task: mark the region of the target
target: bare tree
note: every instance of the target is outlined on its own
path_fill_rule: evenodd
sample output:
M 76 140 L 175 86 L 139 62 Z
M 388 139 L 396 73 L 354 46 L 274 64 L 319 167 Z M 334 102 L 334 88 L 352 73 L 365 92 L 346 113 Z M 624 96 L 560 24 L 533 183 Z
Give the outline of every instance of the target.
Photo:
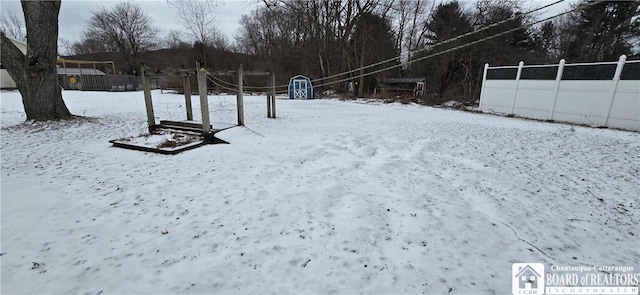
M 394 0 L 326 0 L 306 1 L 284 0 L 264 0 L 265 6 L 252 11 L 250 15 L 243 16 L 239 33 L 236 37 L 236 42 L 244 52 L 258 55 L 268 62 L 267 67 L 286 76 L 303 73 L 314 78 L 325 78 L 321 84 L 330 84 L 334 81 L 340 81 L 340 84 L 330 86 L 340 91 L 347 90 L 345 79 L 356 78 L 357 73 L 350 71 L 362 64 L 362 59 L 356 58 L 353 36 L 359 19 L 364 15 L 374 14 L 385 19 L 392 19 Z M 380 45 L 375 41 L 368 45 L 375 47 Z M 367 55 L 357 54 L 359 58 Z M 363 45 L 356 48 L 362 50 Z M 381 32 L 387 34 L 386 30 Z
M 394 3 L 392 16 L 396 21 L 396 47 L 400 49 L 403 58 L 403 62 L 407 62 L 405 70 L 410 70 L 410 61 L 412 57 L 412 52 L 424 45 L 426 34 L 428 33 L 425 24 L 435 7 L 437 1 L 427 0 L 398 0 Z
M 194 40 L 202 44 L 203 44 L 202 49 L 203 60 L 206 67 L 206 47 L 214 44 L 214 41 L 220 41 L 219 37 L 216 40 L 216 36 L 222 35 L 218 31 L 216 27 L 215 12 L 218 2 L 213 0 L 204 1 L 192 0 L 185 0 L 183 1 L 175 1 L 169 2 L 169 5 L 175 9 L 178 19 L 187 31 L 187 34 L 194 38 Z
M 103 7 L 93 12 L 92 16 L 89 20 L 88 28 L 83 32 L 82 40 L 79 45 L 85 45 L 92 50 L 109 50 L 114 51 L 123 59 L 127 71 L 131 73 L 135 72 L 139 64 L 140 54 L 155 47 L 158 30 L 153 25 L 153 20 L 150 16 L 143 12 L 141 6 L 128 2 L 122 2 L 109 9 Z
M 66 56 L 74 55 L 75 53 L 74 49 L 73 48 L 73 43 L 67 39 L 61 38 L 58 41 L 58 51 L 59 55 Z
M 112 51 L 114 47 L 99 36 L 92 35 L 88 32 L 84 31 L 81 36 L 81 41 L 72 43 L 72 51 L 76 54 L 85 54 L 106 53 Z
M 0 61 L 15 82 L 21 94 L 27 120 L 43 121 L 61 119 L 72 119 L 73 115 L 69 111 L 62 98 L 61 90 L 58 85 L 56 64 L 57 58 L 58 18 L 61 1 L 31 1 L 23 0 L 21 3 L 26 26 L 27 40 L 27 51 L 26 56 L 6 36 L 4 31 L 0 32 Z
M 183 39 L 182 33 L 180 31 L 176 30 L 170 30 L 165 37 L 162 42 L 162 47 L 170 49 L 174 49 L 183 48 L 189 47 L 189 43 L 188 45 Z
M 26 41 L 25 25 L 22 17 L 21 17 L 14 11 L 10 10 L 5 13 L 4 11 L 0 16 L 0 30 L 5 33 L 5 35 L 16 40 L 22 41 Z

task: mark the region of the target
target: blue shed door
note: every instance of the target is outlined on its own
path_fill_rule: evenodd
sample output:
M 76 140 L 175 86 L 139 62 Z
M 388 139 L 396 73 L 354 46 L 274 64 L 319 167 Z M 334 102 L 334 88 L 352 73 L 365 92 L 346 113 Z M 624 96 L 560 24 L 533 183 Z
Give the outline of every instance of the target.
M 306 99 L 308 98 L 307 93 L 307 81 L 305 80 L 295 80 L 293 81 L 294 85 L 294 99 Z

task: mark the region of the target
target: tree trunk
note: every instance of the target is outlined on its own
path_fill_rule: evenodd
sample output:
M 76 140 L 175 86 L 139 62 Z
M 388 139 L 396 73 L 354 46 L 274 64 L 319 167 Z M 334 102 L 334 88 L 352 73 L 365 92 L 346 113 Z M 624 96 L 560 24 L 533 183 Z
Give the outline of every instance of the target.
M 362 34 L 361 46 L 360 55 L 360 60 L 359 64 L 360 68 L 359 74 L 358 91 L 358 97 L 363 98 L 364 96 L 364 64 L 365 58 L 364 60 L 365 54 L 365 34 Z
M 1 62 L 15 82 L 22 98 L 27 120 L 41 121 L 61 119 L 72 119 L 73 115 L 68 110 L 62 98 L 61 90 L 58 84 L 56 64 L 57 58 L 58 18 L 61 1 L 30 1 L 22 0 L 22 6 L 25 20 L 27 35 L 27 51 L 26 56 L 2 33 L 0 34 Z

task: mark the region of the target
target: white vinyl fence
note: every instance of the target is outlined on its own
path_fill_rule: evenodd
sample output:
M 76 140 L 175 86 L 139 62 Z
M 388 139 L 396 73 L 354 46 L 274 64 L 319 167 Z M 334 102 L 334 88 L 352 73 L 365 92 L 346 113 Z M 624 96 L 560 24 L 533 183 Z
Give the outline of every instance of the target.
M 517 66 L 490 67 L 485 65 L 480 102 L 480 109 L 485 112 L 504 113 L 530 118 L 559 121 L 640 131 L 640 60 L 626 61 L 626 56 L 622 55 L 618 62 L 585 63 L 567 64 L 562 59 L 558 65 L 526 65 L 522 62 Z

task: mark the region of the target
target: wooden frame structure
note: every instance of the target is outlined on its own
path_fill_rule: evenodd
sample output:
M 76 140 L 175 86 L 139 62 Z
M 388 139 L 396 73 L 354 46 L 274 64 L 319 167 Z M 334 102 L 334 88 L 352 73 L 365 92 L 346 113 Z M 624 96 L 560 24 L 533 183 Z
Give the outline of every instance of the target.
M 197 64 L 196 73 L 198 84 L 198 93 L 200 101 L 202 123 L 193 121 L 193 113 L 191 99 L 190 78 L 193 72 L 186 70 L 178 71 L 183 77 L 186 112 L 187 121 L 176 121 L 160 120 L 160 124 L 156 124 L 152 99 L 149 82 L 146 76 L 147 66 L 143 64 L 140 72 L 143 83 L 143 88 L 149 133 L 153 133 L 159 129 L 185 132 L 198 133 L 202 135 L 202 142 L 195 144 L 189 144 L 184 147 L 170 150 L 163 150 L 159 148 L 153 148 L 131 144 L 117 140 L 110 141 L 114 146 L 129 149 L 166 154 L 176 154 L 183 151 L 192 149 L 206 144 L 229 143 L 214 136 L 217 132 L 238 126 L 244 126 L 243 93 L 243 75 L 249 75 L 270 76 L 271 84 L 270 91 L 267 96 L 268 112 L 268 118 L 275 118 L 275 76 L 270 72 L 243 72 L 241 64 L 237 71 L 224 71 L 211 73 Z M 238 75 L 237 109 L 238 121 L 237 125 L 232 125 L 222 128 L 214 129 L 210 121 L 208 100 L 207 75 Z
M 113 73 L 111 74 L 116 74 L 115 67 L 115 63 L 112 61 L 97 61 L 75 60 L 69 60 L 61 58 L 57 58 L 57 63 L 61 63 L 63 67 L 64 71 L 64 74 L 67 75 L 66 66 L 68 64 L 73 64 L 77 65 L 80 70 L 82 64 L 83 65 L 90 64 L 92 65 L 95 72 L 97 73 L 97 69 L 96 64 L 111 64 L 112 69 Z
M 238 126 L 244 126 L 243 94 L 244 90 L 243 79 L 244 76 L 270 76 L 270 85 L 269 90 L 267 94 L 267 118 L 276 118 L 275 86 L 275 76 L 272 72 L 266 71 L 243 71 L 242 65 L 240 65 L 237 71 L 224 71 L 206 72 L 212 76 L 232 76 L 237 75 L 238 83 L 237 95 L 238 117 Z
M 143 81 L 145 103 L 149 133 L 161 128 L 168 129 L 175 129 L 187 131 L 196 131 L 201 133 L 206 143 L 218 143 L 220 139 L 215 139 L 214 134 L 230 127 L 218 129 L 214 129 L 211 125 L 209 113 L 207 86 L 206 76 L 207 72 L 205 68 L 201 68 L 198 63 L 196 70 L 202 122 L 200 123 L 193 121 L 193 112 L 191 100 L 190 78 L 191 74 L 189 71 L 182 71 L 183 80 L 185 89 L 185 95 L 186 121 L 175 121 L 161 120 L 160 124 L 156 124 L 149 84 L 146 75 L 147 65 L 142 65 L 141 70 L 141 74 Z M 238 113 L 241 114 L 241 109 L 239 106 Z M 240 119 L 238 125 L 242 126 Z

